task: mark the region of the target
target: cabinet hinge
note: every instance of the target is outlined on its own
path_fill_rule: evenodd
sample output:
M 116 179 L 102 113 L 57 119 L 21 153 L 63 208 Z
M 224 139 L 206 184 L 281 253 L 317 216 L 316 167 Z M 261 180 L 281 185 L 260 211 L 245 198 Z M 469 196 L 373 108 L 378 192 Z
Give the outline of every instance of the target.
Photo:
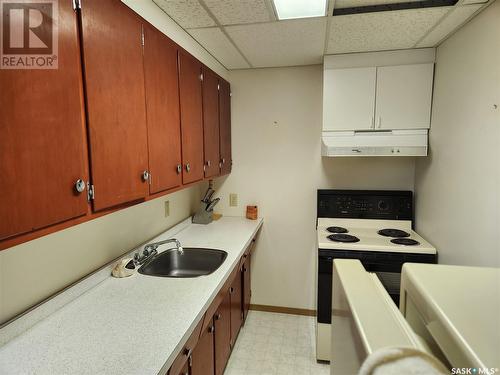
M 90 182 L 87 182 L 87 198 L 88 202 L 89 202 L 95 198 L 95 188 L 93 184 L 90 184 Z
M 141 24 L 141 44 L 144 48 L 145 43 L 144 28 Z
M 220 91 L 220 84 L 217 85 L 217 90 Z
M 200 75 L 200 81 L 203 81 L 204 77 L 202 72 Z
M 83 0 L 72 0 L 73 9 L 76 11 L 77 9 L 81 9 L 81 1 Z

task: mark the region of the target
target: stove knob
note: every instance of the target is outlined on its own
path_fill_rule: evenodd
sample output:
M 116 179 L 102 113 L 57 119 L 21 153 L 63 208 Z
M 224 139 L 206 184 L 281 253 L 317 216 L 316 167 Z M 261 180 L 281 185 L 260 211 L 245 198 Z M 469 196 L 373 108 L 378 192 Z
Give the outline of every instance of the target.
M 383 211 L 387 210 L 388 208 L 388 206 L 386 202 L 382 200 L 378 202 L 378 208 Z

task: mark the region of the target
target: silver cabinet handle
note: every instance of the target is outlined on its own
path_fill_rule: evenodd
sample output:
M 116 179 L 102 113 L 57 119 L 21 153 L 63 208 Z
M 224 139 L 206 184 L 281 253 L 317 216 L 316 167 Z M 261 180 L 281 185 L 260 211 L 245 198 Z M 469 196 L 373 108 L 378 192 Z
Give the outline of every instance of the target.
M 75 188 L 76 192 L 81 193 L 85 190 L 86 186 L 85 182 L 81 179 L 78 179 L 75 183 Z
M 190 164 L 191 163 L 187 163 L 185 167 L 186 171 L 189 172 L 190 172 L 191 169 Z
M 214 333 L 215 329 L 215 327 L 214 326 L 210 326 L 208 330 L 209 333 Z
M 182 171 L 182 165 L 180 164 L 178 164 L 176 168 L 177 174 L 180 174 Z
M 206 162 L 207 167 L 211 168 L 209 167 L 211 167 L 211 162 L 212 161 L 208 160 Z
M 150 175 L 149 171 L 145 170 L 142 173 L 142 178 L 144 182 L 148 181 L 150 179 Z
M 225 162 L 225 158 L 222 158 L 221 161 L 222 164 L 225 164 L 226 160 Z

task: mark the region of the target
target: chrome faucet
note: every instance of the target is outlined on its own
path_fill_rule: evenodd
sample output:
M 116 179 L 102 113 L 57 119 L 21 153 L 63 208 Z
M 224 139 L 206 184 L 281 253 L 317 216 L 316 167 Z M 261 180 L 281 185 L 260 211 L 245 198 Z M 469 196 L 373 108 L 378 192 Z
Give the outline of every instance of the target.
M 183 254 L 183 248 L 180 243 L 177 239 L 171 238 L 173 239 L 169 239 L 145 245 L 141 255 L 140 252 L 134 253 L 134 263 L 137 265 L 141 265 L 154 256 L 158 254 L 157 248 L 164 244 L 171 243 L 175 243 L 175 249 L 181 254 Z

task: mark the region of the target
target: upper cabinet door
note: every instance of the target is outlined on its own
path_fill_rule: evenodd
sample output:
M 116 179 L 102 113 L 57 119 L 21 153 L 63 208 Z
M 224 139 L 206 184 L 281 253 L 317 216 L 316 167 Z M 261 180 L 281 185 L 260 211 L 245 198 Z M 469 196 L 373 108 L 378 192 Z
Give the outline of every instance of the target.
M 432 98 L 434 64 L 431 63 L 427 64 L 423 64 L 381 67 L 377 68 L 377 92 L 375 125 L 377 129 L 424 129 L 430 127 L 431 104 Z
M 99 210 L 143 198 L 148 194 L 148 177 L 143 172 L 148 170 L 148 157 L 145 98 L 142 38 L 142 24 L 138 17 L 120 1 L 114 0 L 100 1 L 93 0 L 85 2 L 81 12 L 82 18 L 82 36 L 87 98 L 88 122 L 90 142 L 92 178 L 95 189 L 94 209 Z
M 374 125 L 374 117 L 376 78 L 376 67 L 366 67 L 362 68 L 336 69 L 324 70 L 323 103 L 323 131 L 344 130 L 363 130 L 372 129 Z
M 205 177 L 208 178 L 219 175 L 219 162 L 220 158 L 219 141 L 219 83 L 218 76 L 209 69 L 203 66 L 203 81 L 202 85 L 203 89 L 203 120 L 205 173 Z
M 179 73 L 180 95 L 181 122 L 182 144 L 182 158 L 184 166 L 183 171 L 183 183 L 186 184 L 201 180 L 203 179 L 204 175 L 203 167 L 204 163 L 203 140 L 203 124 L 202 101 L 202 84 L 201 79 L 202 67 L 201 63 L 182 49 L 179 53 Z
M 0 70 L 0 106 L 1 110 L 0 135 L 0 239 L 8 238 L 86 214 L 88 209 L 86 190 L 77 193 L 75 182 L 80 179 L 85 183 L 88 179 L 82 77 L 76 15 L 71 6 L 71 1 L 59 2 L 58 33 L 58 69 L 44 69 Z
M 156 193 L 180 186 L 182 182 L 181 140 L 180 123 L 179 96 L 177 47 L 173 42 L 152 26 L 146 25 L 144 30 L 145 34 L 144 61 L 148 135 L 149 163 L 151 178 L 150 193 Z
M 232 168 L 231 134 L 231 109 L 230 111 L 231 99 L 230 84 L 224 80 L 220 79 L 219 84 L 219 102 L 220 146 L 220 174 L 222 175 L 230 173 Z

